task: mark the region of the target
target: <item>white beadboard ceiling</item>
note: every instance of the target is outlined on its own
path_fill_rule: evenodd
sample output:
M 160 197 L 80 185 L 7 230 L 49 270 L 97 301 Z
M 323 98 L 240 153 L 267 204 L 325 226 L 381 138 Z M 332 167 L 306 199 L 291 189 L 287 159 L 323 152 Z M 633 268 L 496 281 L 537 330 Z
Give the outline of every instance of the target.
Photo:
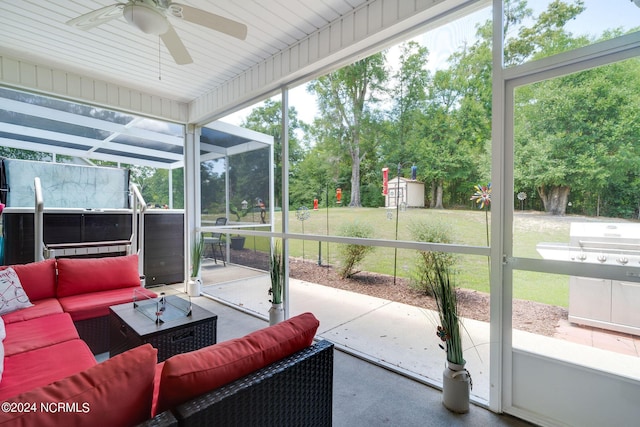
M 365 0 L 180 0 L 184 4 L 242 22 L 248 26 L 247 40 L 242 41 L 212 30 L 174 18 L 170 20 L 194 60 L 192 64 L 177 66 L 157 36 L 145 34 L 129 24 L 121 17 L 86 31 L 66 25 L 65 21 L 91 11 L 117 2 L 112 0 L 0 0 L 0 53 L 21 60 L 43 65 L 137 90 L 180 102 L 187 103 L 230 80 L 364 4 Z

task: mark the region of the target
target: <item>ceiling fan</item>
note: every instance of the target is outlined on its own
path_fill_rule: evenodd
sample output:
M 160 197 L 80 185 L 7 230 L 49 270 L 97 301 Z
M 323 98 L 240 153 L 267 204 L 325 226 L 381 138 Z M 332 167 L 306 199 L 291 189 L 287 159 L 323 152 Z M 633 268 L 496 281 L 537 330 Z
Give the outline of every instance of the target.
M 173 27 L 167 18 L 169 16 L 200 25 L 226 34 L 244 41 L 247 34 L 247 26 L 239 22 L 196 8 L 181 4 L 174 3 L 169 0 L 130 0 L 125 3 L 118 3 L 95 10 L 67 21 L 68 25 L 84 30 L 88 30 L 107 22 L 124 16 L 127 22 L 148 34 L 158 35 L 161 39 L 177 64 L 182 65 L 192 63 L 192 58 Z

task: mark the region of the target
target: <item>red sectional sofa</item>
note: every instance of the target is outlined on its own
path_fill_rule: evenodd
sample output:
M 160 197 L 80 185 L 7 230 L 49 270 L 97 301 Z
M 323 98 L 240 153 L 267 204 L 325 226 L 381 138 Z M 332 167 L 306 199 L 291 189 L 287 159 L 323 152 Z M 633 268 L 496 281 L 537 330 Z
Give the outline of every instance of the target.
M 140 286 L 137 255 L 108 258 L 52 259 L 28 264 L 0 267 L 0 309 L 3 313 L 1 319 L 3 334 L 4 367 L 0 382 L 0 401 L 28 390 L 45 385 L 93 366 L 97 363 L 94 355 L 108 351 L 108 306 L 132 301 L 134 289 L 152 297 L 156 294 Z M 85 326 L 90 323 L 92 327 L 90 331 Z
M 310 312 L 243 337 L 172 357 L 157 364 L 157 350 L 146 343 L 98 364 L 77 325 L 104 316 L 110 305 L 130 301 L 134 289 L 141 290 L 137 276 L 137 257 L 129 256 L 116 258 L 52 260 L 12 267 L 12 271 L 0 271 L 0 286 L 6 290 L 0 296 L 0 311 L 9 307 L 15 311 L 3 314 L 0 321 L 0 426 L 121 426 L 274 425 L 300 425 L 329 426 L 332 420 L 333 345 L 327 341 L 312 344 L 319 322 Z
M 109 306 L 132 301 L 134 290 L 155 298 L 156 294 L 140 286 L 137 255 L 124 256 L 97 258 L 53 259 L 27 264 L 10 266 L 17 275 L 21 285 L 32 306 L 3 315 L 4 323 L 12 323 L 16 321 L 27 320 L 64 312 L 70 315 L 81 339 L 86 342 L 94 355 L 109 351 Z M 0 270 L 4 270 L 9 267 L 3 266 Z

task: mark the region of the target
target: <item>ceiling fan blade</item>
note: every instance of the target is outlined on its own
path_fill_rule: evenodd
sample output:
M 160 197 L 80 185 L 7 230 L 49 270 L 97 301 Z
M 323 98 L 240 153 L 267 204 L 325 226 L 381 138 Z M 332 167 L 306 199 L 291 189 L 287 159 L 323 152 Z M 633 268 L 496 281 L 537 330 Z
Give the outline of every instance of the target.
M 171 3 L 167 10 L 175 17 L 224 33 L 241 40 L 245 40 L 247 35 L 247 26 L 239 22 L 199 9 L 176 3 Z
M 101 8 L 85 14 L 81 15 L 66 22 L 66 24 L 80 29 L 87 30 L 106 22 L 121 17 L 123 9 L 126 5 L 123 3 L 117 3 L 112 5 Z
M 180 38 L 173 27 L 174 26 L 169 25 L 169 29 L 163 34 L 159 36 L 178 65 L 183 65 L 193 63 L 193 60 L 190 55 Z

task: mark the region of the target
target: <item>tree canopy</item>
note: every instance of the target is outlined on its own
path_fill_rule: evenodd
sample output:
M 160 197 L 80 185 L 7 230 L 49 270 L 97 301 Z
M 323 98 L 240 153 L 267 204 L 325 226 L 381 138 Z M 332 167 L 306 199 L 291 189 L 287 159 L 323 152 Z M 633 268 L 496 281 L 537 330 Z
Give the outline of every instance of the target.
M 382 205 L 381 170 L 384 166 L 405 175 L 415 164 L 419 180 L 425 182 L 429 207 L 470 207 L 469 198 L 475 185 L 491 180 L 492 24 L 489 20 L 477 24 L 475 38 L 455 50 L 444 67 L 433 68 L 429 50 L 415 39 L 357 61 L 308 83 L 307 91 L 316 96 L 318 113 L 311 124 L 299 121 L 295 107 L 289 108 L 289 198 L 291 207 L 310 205 L 315 197 L 324 205 L 335 204 L 335 188 L 343 189 L 343 203 L 353 207 Z M 638 217 L 640 184 L 638 143 L 640 130 L 636 119 L 640 103 L 639 59 L 631 59 L 519 87 L 515 91 L 514 129 L 515 143 L 515 191 L 530 194 L 529 207 L 563 215 L 570 200 L 575 213 L 632 217 Z M 526 0 L 505 0 L 504 67 L 515 66 L 621 35 L 621 30 L 613 28 L 598 35 L 575 35 L 566 26 L 586 9 L 582 0 L 553 0 L 536 16 Z M 254 170 L 267 167 L 264 152 L 235 156 L 229 170 L 232 204 L 250 197 L 268 197 L 267 173 Z M 281 204 L 282 102 L 270 99 L 253 109 L 241 125 L 274 136 L 276 200 L 270 203 Z M 213 163 L 201 166 L 203 209 L 218 210 L 224 204 L 224 168 Z M 140 184 L 146 197 L 163 202 L 167 197 L 166 171 L 132 167 L 132 179 Z M 3 148 L 0 154 L 13 157 L 44 159 L 48 156 Z M 174 184 L 182 177 L 182 170 L 174 171 Z

